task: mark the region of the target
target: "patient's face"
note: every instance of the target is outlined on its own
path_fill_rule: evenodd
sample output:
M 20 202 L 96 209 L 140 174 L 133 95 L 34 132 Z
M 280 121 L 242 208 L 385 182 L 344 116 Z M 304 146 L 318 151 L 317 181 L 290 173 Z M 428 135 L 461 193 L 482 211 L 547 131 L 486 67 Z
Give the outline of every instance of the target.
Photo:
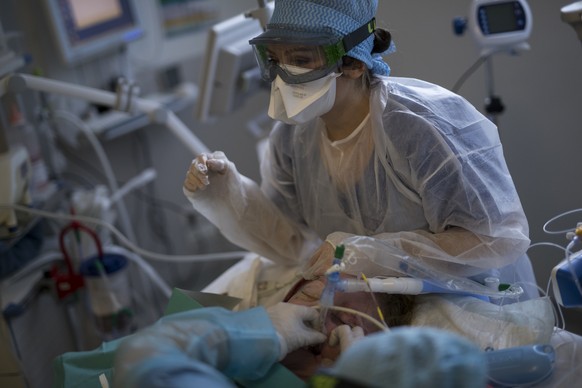
M 281 363 L 300 377 L 306 379 L 312 376 L 316 370 L 323 366 L 328 366 L 340 356 L 340 346 L 330 346 L 327 342 L 318 346 L 298 350 L 289 354 Z M 287 301 L 291 303 L 308 306 L 314 306 L 319 304 L 319 299 L 326 283 L 326 278 L 322 276 L 314 280 L 300 282 L 294 289 L 292 294 Z M 322 329 L 328 336 L 338 326 L 346 324 L 352 327 L 357 326 L 362 327 L 366 335 L 379 330 L 375 325 L 360 317 L 350 313 L 329 310 Z M 378 319 L 376 306 L 370 294 L 366 292 L 348 293 L 336 292 L 333 305 L 353 309 L 367 314 Z M 348 275 L 341 275 L 348 278 Z

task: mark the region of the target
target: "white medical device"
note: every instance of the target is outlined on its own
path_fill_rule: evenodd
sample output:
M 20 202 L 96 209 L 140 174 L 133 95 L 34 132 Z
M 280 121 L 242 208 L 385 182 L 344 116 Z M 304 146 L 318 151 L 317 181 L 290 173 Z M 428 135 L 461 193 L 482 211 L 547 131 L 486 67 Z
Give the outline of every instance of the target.
M 31 170 L 29 155 L 26 149 L 20 145 L 0 153 L 0 203 L 27 205 L 31 202 L 29 190 L 29 185 Z M 16 215 L 13 209 L 0 209 L 0 238 L 8 237 L 13 233 L 17 232 L 18 226 Z
M 498 51 L 511 50 L 522 50 L 530 48 L 527 42 L 531 34 L 533 21 L 530 9 L 528 3 L 524 0 L 474 0 L 472 3 L 468 20 L 468 26 L 471 33 L 481 51 L 481 55 L 487 55 Z
M 571 254 L 570 258 L 564 260 L 554 267 L 551 274 L 551 280 L 556 301 L 563 307 L 582 307 L 582 294 L 580 290 L 580 285 L 582 282 L 582 251 Z
M 271 88 L 262 81 L 259 69 L 254 55 L 249 40 L 263 32 L 274 10 L 274 1 L 258 0 L 259 8 L 247 12 L 225 20 L 211 27 L 208 32 L 204 67 L 200 79 L 201 91 L 198 106 L 197 118 L 202 122 L 206 122 L 210 119 L 227 115 L 242 105 L 247 98 L 263 88 Z
M 579 39 L 582 41 L 582 1 L 578 1 L 569 5 L 568 5 L 561 8 L 561 20 L 567 23 L 573 27 L 577 33 Z

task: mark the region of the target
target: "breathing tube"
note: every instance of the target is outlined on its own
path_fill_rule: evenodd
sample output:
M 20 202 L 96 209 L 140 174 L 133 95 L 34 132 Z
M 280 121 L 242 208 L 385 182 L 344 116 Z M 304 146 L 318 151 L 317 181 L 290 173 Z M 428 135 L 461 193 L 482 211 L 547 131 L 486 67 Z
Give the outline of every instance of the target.
M 326 320 L 328 309 L 334 305 L 334 296 L 339 284 L 341 283 L 340 274 L 340 270 L 330 271 L 326 272 L 327 281 L 320 299 L 320 321 L 322 326 L 319 330 L 325 334 L 325 328 L 324 324 Z M 332 268 L 340 268 L 345 249 L 343 245 L 338 245 L 335 250 Z

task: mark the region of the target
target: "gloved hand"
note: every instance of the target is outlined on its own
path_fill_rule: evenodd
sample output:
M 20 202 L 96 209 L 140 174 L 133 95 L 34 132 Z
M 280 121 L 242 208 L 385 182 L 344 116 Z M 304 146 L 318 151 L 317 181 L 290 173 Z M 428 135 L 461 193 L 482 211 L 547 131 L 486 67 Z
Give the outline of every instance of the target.
M 192 162 L 187 172 L 183 187 L 186 190 L 192 193 L 198 190 L 203 190 L 210 184 L 209 175 L 214 172 L 224 175 L 227 170 L 227 160 L 223 152 L 218 151 L 207 155 L 206 153 L 198 155 Z
M 355 342 L 364 337 L 364 333 L 362 328 L 358 326 L 353 327 L 353 328 L 347 325 L 339 325 L 331 332 L 329 340 L 329 345 L 334 346 L 339 344 L 342 353 Z
M 289 353 L 302 347 L 321 343 L 325 341 L 327 336 L 313 328 L 317 325 L 319 317 L 318 311 L 310 307 L 286 303 L 279 303 L 275 305 L 267 308 L 267 312 L 278 334 L 281 346 L 280 361 Z

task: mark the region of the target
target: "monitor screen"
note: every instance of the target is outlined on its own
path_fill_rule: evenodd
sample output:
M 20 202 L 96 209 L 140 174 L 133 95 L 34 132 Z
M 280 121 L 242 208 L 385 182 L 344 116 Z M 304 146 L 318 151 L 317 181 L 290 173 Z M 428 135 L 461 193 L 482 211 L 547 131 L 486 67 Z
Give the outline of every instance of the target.
M 122 46 L 129 42 L 140 38 L 143 34 L 136 8 L 133 0 L 45 0 L 49 22 L 52 28 L 63 61 L 68 64 L 73 64 Z
M 524 30 L 526 21 L 525 18 L 525 13 L 519 2 L 515 1 L 502 3 L 486 5 L 479 8 L 479 19 L 482 31 L 486 35 L 504 33 Z

